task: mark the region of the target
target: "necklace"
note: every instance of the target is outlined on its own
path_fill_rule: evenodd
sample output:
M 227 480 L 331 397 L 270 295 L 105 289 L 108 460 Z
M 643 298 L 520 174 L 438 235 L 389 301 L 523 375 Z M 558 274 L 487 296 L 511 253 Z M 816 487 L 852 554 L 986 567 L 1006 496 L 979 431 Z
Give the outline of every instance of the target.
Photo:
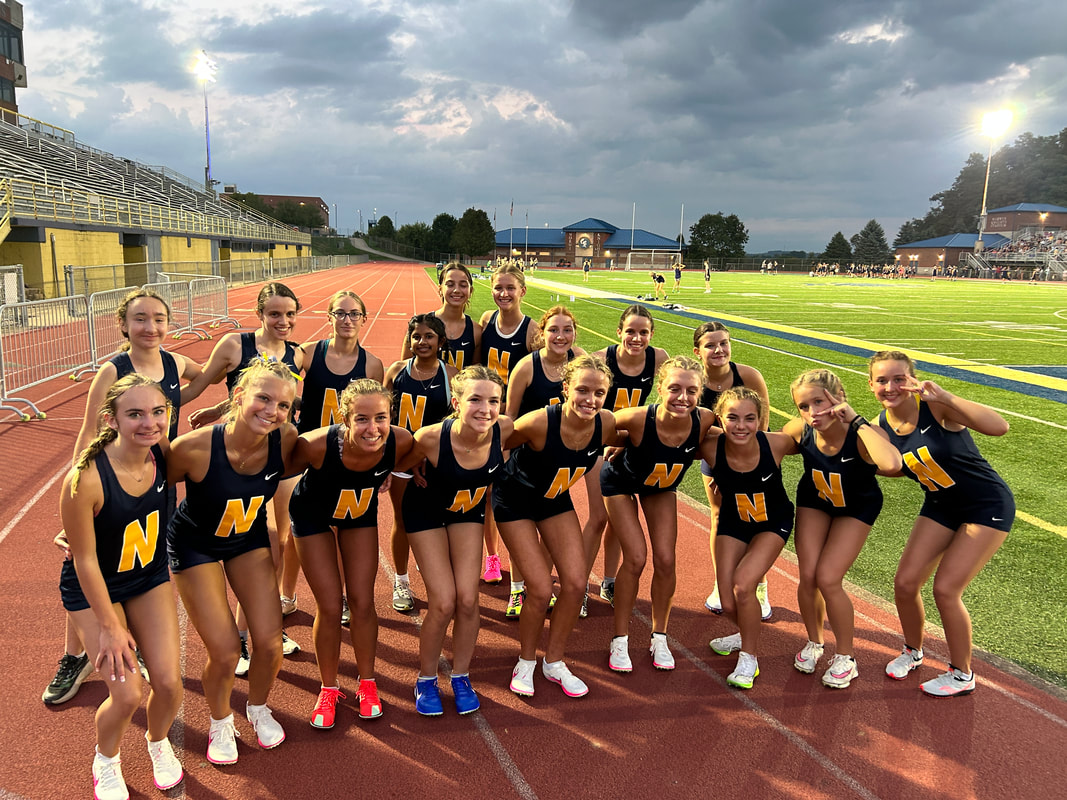
M 542 356 L 541 360 L 542 368 L 545 374 L 546 378 L 553 382 L 559 382 L 562 378 L 562 373 L 567 363 L 566 357 L 559 363 L 552 362 Z
M 146 471 L 146 466 L 149 462 L 147 458 L 141 463 L 140 475 L 137 475 L 120 461 L 118 458 L 114 458 L 109 461 L 115 465 L 121 468 L 127 475 L 138 483 L 142 483 L 144 479 Z
M 411 363 L 410 375 L 421 385 L 424 394 L 428 391 L 433 380 L 437 376 L 439 367 L 436 363 L 433 368 L 428 377 L 424 379 L 419 376 L 424 372 L 418 366 L 414 358 Z
M 235 444 L 231 441 L 229 445 L 228 454 L 231 450 L 239 461 L 237 469 L 243 470 L 248 460 L 258 453 L 262 446 L 262 441 L 256 442 L 250 449 L 243 453 L 239 450 Z

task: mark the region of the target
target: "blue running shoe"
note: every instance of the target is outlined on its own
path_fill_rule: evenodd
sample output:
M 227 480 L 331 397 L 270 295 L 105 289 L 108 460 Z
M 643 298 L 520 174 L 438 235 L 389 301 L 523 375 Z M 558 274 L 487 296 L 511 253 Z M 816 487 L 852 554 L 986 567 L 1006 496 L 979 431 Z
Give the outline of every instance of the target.
M 419 677 L 415 689 L 415 708 L 418 713 L 425 716 L 439 716 L 443 714 L 443 707 L 439 692 L 436 677 L 428 678 Z
M 465 715 L 477 711 L 480 707 L 480 702 L 477 695 L 473 689 L 470 682 L 469 676 L 464 675 L 452 677 L 451 682 L 457 712 L 461 715 Z

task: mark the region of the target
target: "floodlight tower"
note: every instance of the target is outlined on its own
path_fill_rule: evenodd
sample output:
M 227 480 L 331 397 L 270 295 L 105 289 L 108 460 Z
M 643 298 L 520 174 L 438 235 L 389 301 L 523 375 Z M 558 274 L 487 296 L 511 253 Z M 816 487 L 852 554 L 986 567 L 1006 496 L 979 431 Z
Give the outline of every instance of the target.
M 203 87 L 206 155 L 205 178 L 205 190 L 210 193 L 216 183 L 211 177 L 210 138 L 209 127 L 209 116 L 207 86 L 208 82 L 215 82 L 215 74 L 217 70 L 217 66 L 202 49 L 197 55 L 192 70 Z
M 983 235 L 985 231 L 987 216 L 987 197 L 991 163 L 993 149 L 996 139 L 1002 135 L 1010 125 L 1013 117 L 1011 110 L 1007 109 L 1003 109 L 987 113 L 982 118 L 982 133 L 990 138 L 990 144 L 984 185 L 978 237 L 975 246 L 975 251 L 980 252 L 983 248 Z

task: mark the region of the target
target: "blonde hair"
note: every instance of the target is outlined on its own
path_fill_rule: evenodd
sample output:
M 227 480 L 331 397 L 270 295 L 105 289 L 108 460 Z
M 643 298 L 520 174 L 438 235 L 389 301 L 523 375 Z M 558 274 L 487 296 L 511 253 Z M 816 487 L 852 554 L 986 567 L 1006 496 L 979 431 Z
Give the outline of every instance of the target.
M 341 299 L 346 297 L 352 299 L 359 304 L 362 313 L 366 317 L 366 307 L 365 303 L 359 295 L 350 290 L 338 290 L 329 300 L 327 308 L 327 313 L 332 312 Z
M 883 350 L 875 353 L 870 357 L 868 363 L 869 377 L 873 374 L 872 369 L 875 363 L 886 361 L 900 361 L 906 364 L 908 373 L 913 377 L 917 374 L 914 363 L 908 355 L 900 351 L 892 350 Z
M 693 357 L 684 355 L 677 355 L 669 358 L 663 362 L 657 373 L 657 386 L 660 384 L 670 370 L 676 369 L 694 372 L 699 376 L 701 381 L 703 381 L 704 371 L 704 367 L 702 363 Z
M 110 386 L 98 411 L 97 418 L 97 433 L 93 440 L 81 451 L 73 467 L 75 473 L 71 481 L 71 497 L 76 494 L 81 475 L 111 441 L 115 441 L 118 436 L 117 431 L 106 424 L 106 417 L 116 417 L 118 402 L 128 390 L 142 386 L 155 388 L 162 396 L 170 413 L 171 405 L 159 383 L 143 375 L 136 373 L 130 373 L 117 381 Z
M 609 388 L 613 382 L 613 377 L 610 369 L 602 359 L 591 354 L 584 354 L 574 358 L 564 366 L 562 373 L 562 384 L 569 386 L 573 381 L 574 376 L 581 371 L 589 370 L 598 372 L 607 378 Z
M 736 402 L 751 401 L 755 406 L 758 420 L 762 420 L 764 413 L 763 401 L 759 394 L 749 387 L 737 386 L 723 391 L 717 399 L 713 412 L 718 419 L 722 420 L 728 406 Z
M 171 308 L 163 297 L 151 289 L 142 288 L 133 291 L 126 295 L 116 310 L 115 315 L 118 324 L 123 337 L 128 340 L 120 346 L 120 351 L 127 351 L 131 348 L 128 331 L 122 329 L 123 325 L 128 323 L 126 319 L 129 307 L 135 300 L 142 298 L 151 298 L 159 301 L 165 308 L 168 324 L 171 319 Z
M 545 342 L 544 337 L 544 330 L 551 318 L 555 316 L 564 316 L 569 318 L 574 328 L 575 342 L 577 338 L 577 321 L 572 311 L 568 308 L 562 305 L 556 305 L 548 309 L 542 316 L 537 324 L 537 329 L 534 340 L 534 348 L 539 349 L 544 346 Z
M 392 392 L 384 388 L 378 381 L 368 378 L 361 378 L 350 381 L 342 392 L 339 401 L 340 408 L 342 412 L 343 419 L 347 420 L 351 412 L 351 408 L 357 399 L 368 396 L 379 395 L 391 406 L 393 399 Z
M 483 365 L 475 365 L 467 367 L 451 378 L 451 390 L 453 397 L 460 401 L 467 392 L 471 384 L 478 381 L 488 381 L 497 385 L 500 389 L 502 398 L 505 386 L 501 377 L 494 371 Z M 452 416 L 458 418 L 458 409 L 454 409 Z
M 226 422 L 236 420 L 237 407 L 234 401 L 234 397 L 238 388 L 244 392 L 254 383 L 262 378 L 273 377 L 288 382 L 292 387 L 295 399 L 298 376 L 293 373 L 288 364 L 273 358 L 266 357 L 260 354 L 257 358 L 253 359 L 240 373 L 231 395 L 224 420 Z
M 790 393 L 792 397 L 801 386 L 810 385 L 818 387 L 843 400 L 847 399 L 846 391 L 839 377 L 831 371 L 823 368 L 817 368 L 805 372 L 799 375 L 790 385 Z
M 509 275 L 515 277 L 520 286 L 525 290 L 526 284 L 524 272 L 521 268 L 513 264 L 507 263 L 499 266 L 493 271 L 491 284 L 495 284 L 497 278 Z

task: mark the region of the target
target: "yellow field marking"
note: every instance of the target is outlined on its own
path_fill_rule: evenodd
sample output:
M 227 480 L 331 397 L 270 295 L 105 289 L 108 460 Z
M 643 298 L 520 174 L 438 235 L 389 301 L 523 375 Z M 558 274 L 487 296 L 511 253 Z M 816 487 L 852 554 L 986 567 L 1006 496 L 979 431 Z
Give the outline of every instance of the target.
M 1022 337 L 1000 335 L 972 330 L 963 330 L 955 329 L 954 332 L 974 336 L 981 336 L 1005 340 L 1017 341 L 1029 344 L 1041 346 L 1050 345 L 1063 347 L 1067 347 L 1067 342 L 1061 342 L 1051 341 L 1043 339 L 1039 340 L 1020 338 Z
M 1016 517 L 1034 526 L 1067 539 L 1067 527 L 1063 526 L 1057 526 L 1042 519 L 1017 509 Z

